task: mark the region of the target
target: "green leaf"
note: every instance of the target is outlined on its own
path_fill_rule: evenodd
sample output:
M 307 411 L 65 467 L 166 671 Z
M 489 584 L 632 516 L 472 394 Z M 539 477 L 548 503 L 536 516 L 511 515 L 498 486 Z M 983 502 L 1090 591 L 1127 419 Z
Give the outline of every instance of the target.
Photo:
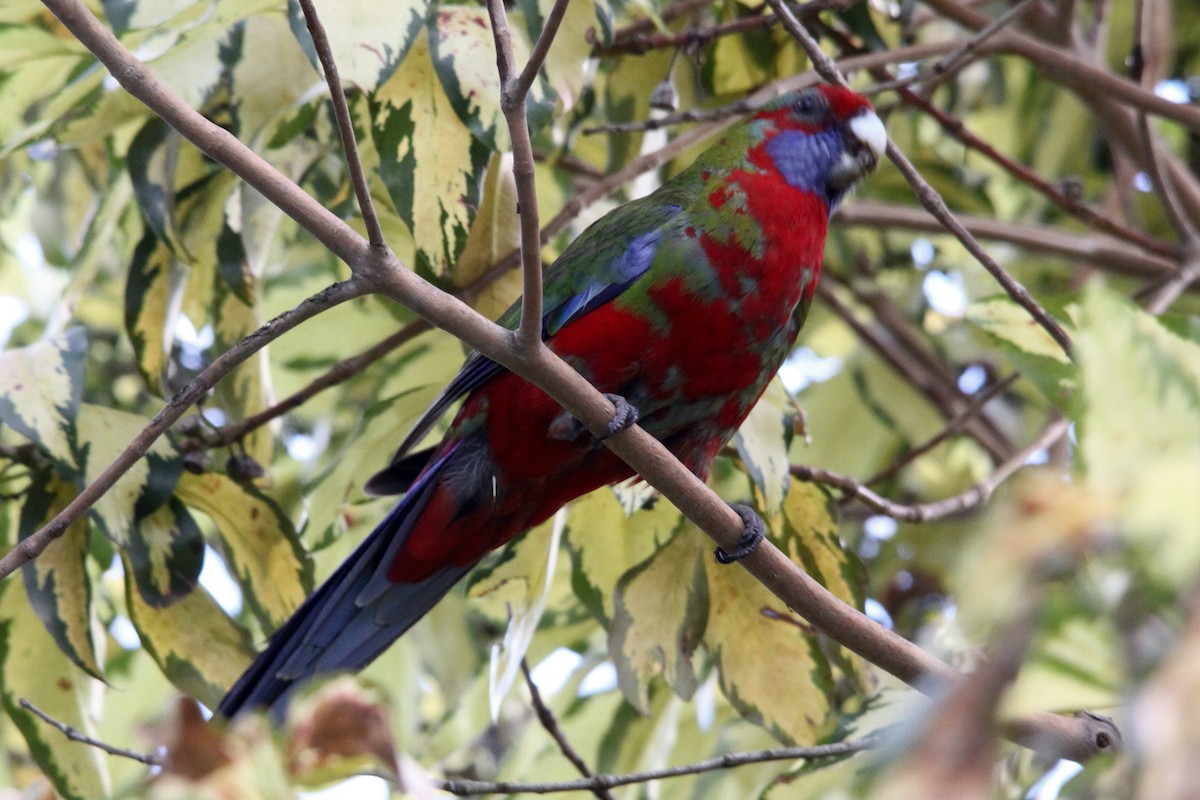
M 1077 387 L 1077 374 L 1074 364 L 1047 332 L 1029 316 L 1028 312 L 1006 297 L 995 297 L 969 304 L 964 317 L 1003 346 L 1023 375 L 1031 379 L 1046 398 L 1060 407 L 1067 407 L 1072 394 Z
M 1098 496 L 1111 497 L 1117 509 L 1121 531 L 1143 550 L 1146 565 L 1153 573 L 1180 587 L 1190 585 L 1200 568 L 1200 539 L 1195 534 L 1195 523 L 1200 517 L 1200 492 L 1195 491 L 1195 478 L 1200 472 L 1200 345 L 1171 333 L 1159 321 L 1094 281 L 1084 292 L 1075 344 L 1080 370 L 1083 396 L 1079 443 L 1089 486 Z
M 735 435 L 734 443 L 751 479 L 763 494 L 765 511 L 773 513 L 781 506 L 791 481 L 788 452 L 795 413 L 795 403 L 780 381 L 776 378 L 769 385 Z
M 61 336 L 25 347 L 0 353 L 0 421 L 35 443 L 61 466 L 72 469 L 76 463 L 72 438 L 74 420 L 78 411 L 83 382 L 86 339 L 83 328 L 73 328 Z
M 428 13 L 428 0 L 408 0 L 388 6 L 386 24 L 381 24 L 379 3 L 366 0 L 315 0 L 314 5 L 329 41 L 338 72 L 344 83 L 352 84 L 368 93 L 390 79 L 416 40 Z M 315 69 L 320 70 L 318 58 L 301 9 L 297 0 L 288 0 L 288 16 L 292 30 Z
M 146 603 L 131 578 L 132 566 L 126 557 L 126 601 L 130 617 L 146 649 L 168 679 L 180 690 L 213 709 L 256 654 L 249 633 L 225 614 L 205 589 L 198 587 L 170 606 L 157 608 Z
M 167 502 L 148 514 L 138 518 L 133 530 L 133 536 L 125 550 L 142 596 L 148 603 L 156 607 L 164 607 L 184 596 L 195 587 L 203 564 L 204 552 L 203 535 L 185 506 L 172 496 Z
M 398 214 L 411 229 L 416 249 L 416 265 L 442 275 L 455 260 L 465 244 L 489 149 L 465 127 L 436 73 L 427 35 L 420 35 L 395 73 L 372 95 L 373 132 L 383 180 Z
M 230 81 L 230 103 L 233 120 L 232 131 L 244 140 L 254 140 L 269 123 L 279 121 L 305 95 L 313 80 L 319 79 L 310 71 L 305 52 L 294 37 L 288 34 L 288 21 L 280 14 L 258 14 L 247 19 L 233 29 L 221 54 Z M 337 26 L 344 20 L 348 3 L 339 3 L 337 9 L 331 12 L 332 21 L 322 17 L 323 23 Z M 373 30 L 391 35 L 396 29 L 389 19 L 389 25 L 377 25 Z M 378 58 L 376 53 L 363 52 L 364 56 Z M 344 75 L 342 62 L 338 61 L 340 75 Z M 298 4 L 291 3 L 288 10 L 298 9 Z
M 672 539 L 647 560 L 625 573 L 614 590 L 614 609 L 609 631 L 608 650 L 617 670 L 619 685 L 629 703 L 644 714 L 650 711 L 649 686 L 654 677 L 662 676 L 680 698 L 690 699 L 698 686 L 691 659 L 702 638 L 709 611 L 703 559 L 709 554 L 704 539 L 693 527 L 681 526 Z
M 55 719 L 94 737 L 96 733 L 93 716 L 103 685 L 74 665 L 57 645 L 29 604 L 19 597 L 11 582 L 4 582 L 0 589 L 0 648 L 0 689 L 6 714 L 23 736 L 35 763 L 60 794 L 71 800 L 94 800 L 110 796 L 111 787 L 103 754 L 94 747 L 73 742 L 20 705 L 20 699 L 26 699 Z
M 265 630 L 276 630 L 303 601 L 312 585 L 312 564 L 300 543 L 291 521 L 276 504 L 253 487 L 238 483 L 219 473 L 192 474 L 184 473 L 177 487 L 175 496 L 192 508 L 208 515 L 215 522 L 223 545 L 222 550 L 243 591 L 245 601 Z
M 86 520 L 81 518 L 67 528 L 64 534 L 50 543 L 41 555 L 23 568 L 24 583 L 30 604 L 58 646 L 78 667 L 94 677 L 103 679 L 103 670 L 99 663 L 92 634 L 95 615 L 92 600 L 92 584 L 85 567 L 89 544 Z M 21 540 L 31 535 L 63 509 L 75 496 L 74 487 L 60 480 L 48 471 L 35 473 L 22 506 L 19 527 Z

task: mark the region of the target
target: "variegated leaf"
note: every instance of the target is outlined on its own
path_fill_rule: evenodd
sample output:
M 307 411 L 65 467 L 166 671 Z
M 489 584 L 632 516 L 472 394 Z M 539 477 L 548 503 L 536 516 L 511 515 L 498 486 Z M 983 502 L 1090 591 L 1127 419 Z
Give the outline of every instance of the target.
M 82 390 L 86 338 L 82 328 L 75 328 L 58 338 L 39 342 L 30 346 L 0 353 L 0 421 L 36 444 L 62 466 L 72 470 L 76 464 L 72 432 Z
M 329 41 L 338 72 L 343 81 L 354 85 L 363 91 L 370 92 L 388 80 L 411 48 L 428 13 L 429 0 L 407 0 L 387 6 L 385 11 L 377 2 L 367 0 L 315 0 L 314 5 Z M 298 0 L 288 0 L 288 16 L 293 31 L 315 69 L 319 69 L 319 62 Z
M 482 201 L 473 221 L 462 253 L 452 268 L 451 276 L 456 286 L 465 287 L 476 281 L 501 259 L 520 246 L 519 218 L 516 212 L 517 201 L 511 154 L 493 154 L 488 165 L 482 193 Z M 514 268 L 484 288 L 473 300 L 474 308 L 489 319 L 497 319 L 521 293 L 522 280 L 520 271 Z
M 650 713 L 649 686 L 654 677 L 663 677 L 681 699 L 690 699 L 698 686 L 690 657 L 701 642 L 708 615 L 708 597 L 703 560 L 709 554 L 703 536 L 691 526 L 681 526 L 673 538 L 647 560 L 625 573 L 615 587 L 613 617 L 609 629 L 608 650 L 617 670 L 619 686 L 630 703 L 643 713 Z
M 597 619 L 608 625 L 613 613 L 613 588 L 627 571 L 646 560 L 662 543 L 668 540 L 679 523 L 680 513 L 666 501 L 656 503 L 652 509 L 638 511 L 628 517 L 613 492 L 606 488 L 593 492 L 574 502 L 570 507 L 566 541 L 572 560 L 572 580 L 575 593 Z
M 861 609 L 865 599 L 866 570 L 859 558 L 842 546 L 838 530 L 838 517 L 836 505 L 826 491 L 817 485 L 792 479 L 787 495 L 778 515 L 772 516 L 770 525 L 776 545 L 790 558 L 844 602 Z
M 709 588 L 709 613 L 703 641 L 718 670 L 722 692 L 743 717 L 763 726 L 779 739 L 798 744 L 812 744 L 826 737 L 833 729 L 829 698 L 833 688 L 830 667 L 814 636 L 798 627 L 790 617 L 784 604 L 745 570 L 704 558 Z
M 30 605 L 21 597 L 11 581 L 0 583 L 0 692 L 6 714 L 22 735 L 37 766 L 62 796 L 74 800 L 93 800 L 110 796 L 111 787 L 104 755 L 98 749 L 74 743 L 19 704 L 24 698 L 55 719 L 93 737 L 97 734 L 93 717 L 103 684 L 76 667 L 60 649 Z
M 103 679 L 103 671 L 97 658 L 92 632 L 95 615 L 92 603 L 92 586 L 85 567 L 89 543 L 86 520 L 81 518 L 67 528 L 63 535 L 50 543 L 41 555 L 23 568 L 24 583 L 30 604 L 60 649 L 79 667 L 94 677 Z M 64 508 L 76 495 L 74 487 L 58 479 L 50 470 L 34 472 L 22 506 L 19 527 L 21 540 L 31 535 Z
M 395 73 L 372 96 L 373 133 L 384 183 L 400 217 L 410 227 L 416 247 L 416 266 L 442 275 L 463 249 L 479 193 L 479 186 L 489 149 L 466 128 L 436 74 L 427 34 L 422 32 Z
M 166 603 L 189 589 L 198 576 L 202 554 L 202 538 L 185 510 L 177 503 L 166 506 L 182 471 L 180 458 L 168 440 L 160 438 L 97 502 L 88 513 L 104 534 L 133 555 L 138 583 L 148 602 Z M 84 485 L 90 484 L 146 425 L 148 420 L 140 416 L 89 404 L 81 404 L 77 424 L 77 444 Z
M 178 689 L 213 709 L 256 654 L 249 633 L 226 615 L 204 588 L 198 587 L 178 601 L 164 608 L 157 608 L 146 603 L 130 578 L 132 565 L 125 557 L 126 581 L 126 600 L 129 614 L 145 648 L 166 676 Z
M 764 510 L 773 514 L 782 504 L 791 480 L 788 452 L 795 413 L 795 404 L 779 379 L 773 379 L 734 437 L 734 443 L 749 475 L 764 496 Z
M 223 545 L 222 550 L 243 591 L 246 602 L 266 630 L 276 630 L 304 599 L 313 582 L 311 562 L 300 544 L 292 523 L 276 504 L 253 488 L 236 482 L 218 472 L 196 475 L 185 473 L 177 485 L 176 496 L 189 506 L 208 515 L 215 522 Z
M 148 388 L 161 396 L 165 396 L 164 385 L 167 361 L 173 337 L 175 311 L 171 299 L 175 260 L 170 249 L 156 234 L 148 230 L 136 248 L 131 262 L 125 289 L 125 327 L 134 349 L 137 365 Z
M 508 150 L 508 135 L 500 105 L 500 88 L 494 41 L 486 9 L 479 7 L 439 4 L 429 20 L 429 43 L 434 68 L 447 97 L 459 120 L 491 150 Z M 520 38 L 515 38 L 513 43 L 517 65 L 523 64 L 525 59 Z

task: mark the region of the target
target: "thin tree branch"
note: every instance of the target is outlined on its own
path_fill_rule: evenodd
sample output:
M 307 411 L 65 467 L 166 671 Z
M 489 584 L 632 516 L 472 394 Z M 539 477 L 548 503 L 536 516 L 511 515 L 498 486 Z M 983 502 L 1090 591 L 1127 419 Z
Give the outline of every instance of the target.
M 879 743 L 874 737 L 810 747 L 789 747 L 742 753 L 732 753 L 687 765 L 622 775 L 602 774 L 576 781 L 536 783 L 490 782 L 467 780 L 442 780 L 437 783 L 439 789 L 461 796 L 480 794 L 518 794 L 523 793 L 540 794 L 613 788 L 668 778 L 692 775 L 763 762 L 804 760 L 811 761 L 842 757 L 877 747 Z
M 969 232 L 952 214 L 939 194 L 923 178 L 902 152 L 889 140 L 887 147 L 888 156 L 913 188 L 920 203 L 947 228 L 995 279 L 1012 299 L 1020 305 L 1044 328 L 1066 353 L 1070 354 L 1070 340 L 1064 329 L 1032 296 L 1025 288 L 1002 268 L 979 244 Z M 833 60 L 821 50 L 818 44 L 780 0 L 767 0 L 783 21 L 785 27 L 801 45 L 821 76 L 833 84 L 846 85 L 846 81 Z
M 711 110 L 695 109 L 645 120 L 622 123 L 611 123 L 583 128 L 582 133 L 589 134 L 619 132 L 638 132 L 657 129 L 690 122 L 702 122 L 727 119 L 743 115 L 754 110 L 771 99 L 785 93 L 817 82 L 819 76 L 815 70 L 809 70 L 779 81 L 743 100 Z M 837 65 L 845 74 L 891 64 L 919 60 L 947 52 L 962 40 L 949 40 L 938 42 L 917 44 L 912 46 L 851 56 L 837 61 Z
M 363 170 L 353 126 L 340 77 L 328 38 L 319 18 L 312 0 L 298 0 L 311 36 L 327 82 L 350 177 L 368 236 L 370 244 L 377 247 L 385 247 L 384 236 L 373 203 Z
M 522 92 L 516 69 L 507 17 L 502 0 L 486 0 L 495 42 L 497 66 L 501 88 L 501 107 L 509 130 L 513 156 L 513 172 L 517 195 L 517 210 L 520 217 L 520 231 L 523 286 L 521 319 L 515 336 L 516 342 L 528 353 L 544 347 L 542 340 L 542 268 L 540 250 L 540 229 L 532 148 L 528 130 L 525 104 L 528 85 Z M 544 50 L 548 50 L 551 40 L 543 32 L 538 44 L 545 41 Z
M 352 279 L 331 286 L 271 320 L 224 352 L 174 395 L 170 400 L 99 475 L 45 526 L 17 544 L 0 559 L 0 581 L 41 554 L 49 544 L 59 537 L 123 476 L 132 465 L 142 458 L 156 440 L 222 378 L 260 349 L 300 323 L 327 309 L 365 293 L 363 282 Z
M 819 468 L 802 465 L 791 465 L 791 474 L 802 480 L 819 483 L 837 488 L 882 514 L 903 522 L 920 523 L 940 519 L 967 511 L 987 501 L 998 486 L 1019 469 L 1037 452 L 1053 444 L 1065 434 L 1070 424 L 1067 419 L 1056 415 L 1037 438 L 1001 465 L 987 478 L 955 496 L 934 502 L 909 505 L 897 503 L 881 496 L 854 478 Z
M 458 300 L 436 289 L 409 271 L 386 248 L 376 248 L 235 138 L 204 118 L 162 85 L 79 0 L 42 0 L 69 31 L 108 67 L 119 83 L 214 160 L 226 166 L 292 218 L 353 269 L 355 291 L 361 283 L 392 298 L 542 389 L 596 436 L 604 433 L 613 413 L 613 405 L 582 376 L 538 342 L 533 350 L 517 346 L 511 333 L 484 319 Z M 911 684 L 928 691 L 959 677 L 953 669 L 839 600 L 773 546 L 765 542 L 739 563 L 779 598 L 841 644 Z M 743 520 L 704 483 L 682 465 L 665 446 L 635 424 L 603 442 L 726 550 L 735 549 L 743 534 Z M 1101 750 L 1078 721 L 1051 714 L 1038 714 L 1025 718 L 1023 732 L 1038 731 L 1023 741 L 1054 754 L 1084 760 Z M 535 247 L 538 231 L 534 228 L 524 240 Z M 76 505 L 76 517 L 95 497 Z M 129 465 L 112 465 L 118 474 Z
M 1193 240 L 1186 245 L 1188 255 L 1177 271 L 1139 293 L 1135 299 L 1144 299 L 1146 311 L 1156 316 L 1165 312 L 1183 292 L 1195 284 L 1200 277 L 1200 243 Z
M 911 449 L 883 470 L 872 476 L 863 482 L 867 487 L 888 479 L 905 466 L 930 451 L 943 442 L 962 431 L 968 421 L 975 416 L 992 400 L 1012 386 L 1020 378 L 1019 373 L 1012 373 L 982 390 L 972 397 L 970 403 L 948 422 L 940 432 L 919 446 Z
M 354 356 L 341 360 L 304 387 L 283 400 L 253 415 L 218 428 L 214 435 L 197 441 L 200 446 L 217 447 L 225 446 L 240 440 L 250 432 L 294 409 L 324 390 L 340 384 L 430 328 L 429 324 L 423 320 L 415 320 L 369 348 Z
M 975 237 L 1008 243 L 1033 251 L 1052 254 L 1109 272 L 1147 279 L 1156 279 L 1174 275 L 1178 268 L 1178 261 L 1147 253 L 1101 234 L 1086 236 L 1056 228 L 1025 223 L 1006 222 L 988 217 L 959 215 L 958 219 Z M 944 228 L 936 219 L 922 209 L 872 200 L 859 199 L 840 207 L 831 224 L 850 227 L 893 228 L 932 234 L 945 234 Z
M 526 659 L 522 659 L 521 667 L 535 713 L 543 727 L 554 740 L 562 753 L 576 768 L 584 778 L 595 778 L 594 774 L 566 737 L 552 712 L 544 702 L 537 686 L 531 676 Z M 594 787 L 591 792 L 600 800 L 616 800 L 606 787 Z
M 1012 300 L 1022 307 L 1054 340 L 1067 355 L 1071 354 L 1071 341 L 1065 330 L 1032 296 L 1025 288 L 991 257 L 949 209 L 940 195 L 924 179 L 903 153 L 889 140 L 887 148 L 887 155 L 913 187 L 921 204 L 951 232 L 1002 287 Z
M 543 28 L 538 37 L 530 54 L 529 59 L 513 87 L 513 92 L 520 97 L 526 97 L 552 45 L 569 4 L 569 0 L 556 0 L 544 23 Z
M 903 88 L 899 93 L 902 101 L 919 109 L 936 120 L 945 131 L 967 147 L 980 153 L 1018 180 L 1030 186 L 1044 195 L 1059 208 L 1075 216 L 1092 227 L 1139 246 L 1148 251 L 1167 257 L 1178 257 L 1178 246 L 1150 236 L 1142 232 L 1121 224 L 1098 212 L 1086 204 L 1068 195 L 1030 169 L 996 150 L 993 146 L 970 131 L 963 122 L 946 113 L 917 93 Z
M 1005 27 L 1025 13 L 1037 0 L 1021 0 L 952 51 L 929 67 L 905 78 L 893 79 L 872 88 L 872 93 L 879 92 L 890 89 L 899 89 L 920 83 L 923 94 L 929 94 L 934 87 L 951 78 L 974 60 L 974 57 L 985 42 Z
M 23 697 L 18 700 L 20 706 L 33 714 L 49 725 L 60 731 L 69 740 L 91 746 L 111 755 L 130 759 L 151 766 L 158 766 L 162 765 L 162 760 L 156 756 L 108 744 L 92 737 L 75 728 L 52 717 L 27 699 Z

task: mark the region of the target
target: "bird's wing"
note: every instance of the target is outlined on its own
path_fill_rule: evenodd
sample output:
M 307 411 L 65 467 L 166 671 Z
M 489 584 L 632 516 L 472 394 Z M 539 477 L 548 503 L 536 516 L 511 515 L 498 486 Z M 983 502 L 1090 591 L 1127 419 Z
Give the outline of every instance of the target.
M 568 324 L 610 301 L 630 286 L 651 267 L 670 222 L 683 211 L 685 198 L 668 183 L 651 195 L 619 207 L 591 226 L 572 243 L 546 272 L 544 280 L 542 330 L 544 339 L 552 336 Z M 409 453 L 454 403 L 472 391 L 484 385 L 504 370 L 503 366 L 476 352 L 472 352 L 460 371 L 418 420 L 387 467 L 369 480 L 364 488 L 370 495 L 398 494 L 406 491 L 428 462 L 433 450 Z M 519 300 L 499 318 L 498 324 L 515 330 L 520 318 Z

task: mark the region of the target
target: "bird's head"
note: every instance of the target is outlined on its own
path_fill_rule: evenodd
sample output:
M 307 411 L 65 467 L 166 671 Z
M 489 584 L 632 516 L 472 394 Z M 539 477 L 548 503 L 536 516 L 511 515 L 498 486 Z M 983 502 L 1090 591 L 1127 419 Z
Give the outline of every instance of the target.
M 759 109 L 750 123 L 760 141 L 750 155 L 758 167 L 775 169 L 794 187 L 824 196 L 831 211 L 852 185 L 875 168 L 886 147 L 888 134 L 866 98 L 844 87 L 824 84 L 792 92 Z

